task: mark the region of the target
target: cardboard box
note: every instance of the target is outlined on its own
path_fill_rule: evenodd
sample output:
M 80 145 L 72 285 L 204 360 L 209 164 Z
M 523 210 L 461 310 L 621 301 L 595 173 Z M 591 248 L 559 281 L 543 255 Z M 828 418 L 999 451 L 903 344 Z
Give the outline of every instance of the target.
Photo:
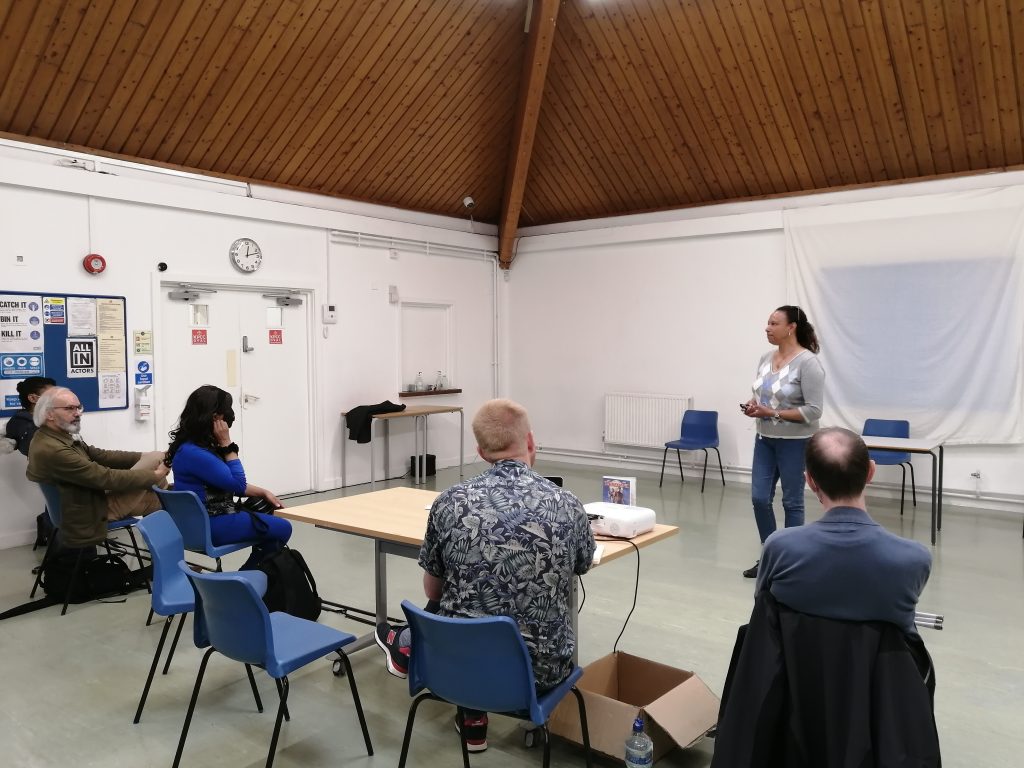
M 695 743 L 718 721 L 719 699 L 696 674 L 625 653 L 619 652 L 602 657 L 584 668 L 584 674 L 577 685 L 585 701 L 592 749 L 624 762 L 624 745 L 639 712 L 645 717 L 645 730 L 653 740 L 655 761 L 677 746 L 686 747 Z M 569 694 L 556 708 L 549 722 L 550 732 L 579 744 L 583 744 L 576 698 Z

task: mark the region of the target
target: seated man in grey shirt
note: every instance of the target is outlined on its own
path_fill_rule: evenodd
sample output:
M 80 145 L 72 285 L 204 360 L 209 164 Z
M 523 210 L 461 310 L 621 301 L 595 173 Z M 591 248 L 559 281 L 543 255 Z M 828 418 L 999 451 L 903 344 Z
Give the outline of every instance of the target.
M 867 514 L 864 489 L 874 474 L 875 466 L 861 437 L 843 428 L 827 428 L 816 433 L 808 442 L 806 453 L 806 479 L 826 511 L 822 519 L 805 526 L 778 530 L 765 541 L 754 596 L 767 589 L 780 602 L 799 612 L 833 619 L 889 622 L 912 634 L 917 633 L 914 621 L 917 603 L 930 574 L 931 554 L 923 544 L 892 535 Z

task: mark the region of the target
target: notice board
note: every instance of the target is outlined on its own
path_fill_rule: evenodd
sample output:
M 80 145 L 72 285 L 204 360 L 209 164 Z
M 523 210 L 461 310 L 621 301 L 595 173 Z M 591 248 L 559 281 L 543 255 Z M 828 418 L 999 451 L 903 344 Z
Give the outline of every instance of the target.
M 124 409 L 128 407 L 127 373 L 126 314 L 125 297 L 96 295 L 37 292 L 0 292 L 0 393 L 3 397 L 0 417 L 8 417 L 21 408 L 16 387 L 20 380 L 33 376 L 45 376 L 74 391 L 87 411 Z

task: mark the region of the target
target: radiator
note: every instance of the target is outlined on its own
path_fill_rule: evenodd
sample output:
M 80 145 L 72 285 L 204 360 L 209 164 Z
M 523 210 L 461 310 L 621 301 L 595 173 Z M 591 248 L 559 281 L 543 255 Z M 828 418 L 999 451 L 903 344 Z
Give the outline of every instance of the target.
M 692 397 L 680 395 L 631 393 L 610 393 L 605 395 L 605 414 L 604 443 L 609 444 L 642 447 L 663 448 L 665 443 L 679 437 L 681 420 L 684 412 L 692 407 Z

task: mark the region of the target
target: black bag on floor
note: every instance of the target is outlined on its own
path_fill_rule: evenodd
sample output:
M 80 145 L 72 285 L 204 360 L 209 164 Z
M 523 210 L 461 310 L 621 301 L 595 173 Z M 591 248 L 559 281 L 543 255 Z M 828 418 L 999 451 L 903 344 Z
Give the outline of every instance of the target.
M 36 516 L 37 530 L 37 537 L 33 548 L 44 547 L 48 545 L 50 537 L 54 535 L 54 527 L 48 513 L 45 511 Z
M 314 578 L 300 553 L 293 549 L 285 548 L 261 562 L 257 567 L 267 575 L 268 587 L 263 599 L 270 612 L 282 611 L 295 616 L 315 621 L 321 613 L 321 603 Z
M 125 595 L 134 587 L 132 573 L 123 559 L 115 555 L 90 556 L 87 554 L 83 556 L 73 591 L 69 597 L 69 602 L 76 604 L 114 595 Z M 63 600 L 69 587 L 78 555 L 76 550 L 52 555 L 48 560 L 42 574 L 41 584 L 47 595 Z

